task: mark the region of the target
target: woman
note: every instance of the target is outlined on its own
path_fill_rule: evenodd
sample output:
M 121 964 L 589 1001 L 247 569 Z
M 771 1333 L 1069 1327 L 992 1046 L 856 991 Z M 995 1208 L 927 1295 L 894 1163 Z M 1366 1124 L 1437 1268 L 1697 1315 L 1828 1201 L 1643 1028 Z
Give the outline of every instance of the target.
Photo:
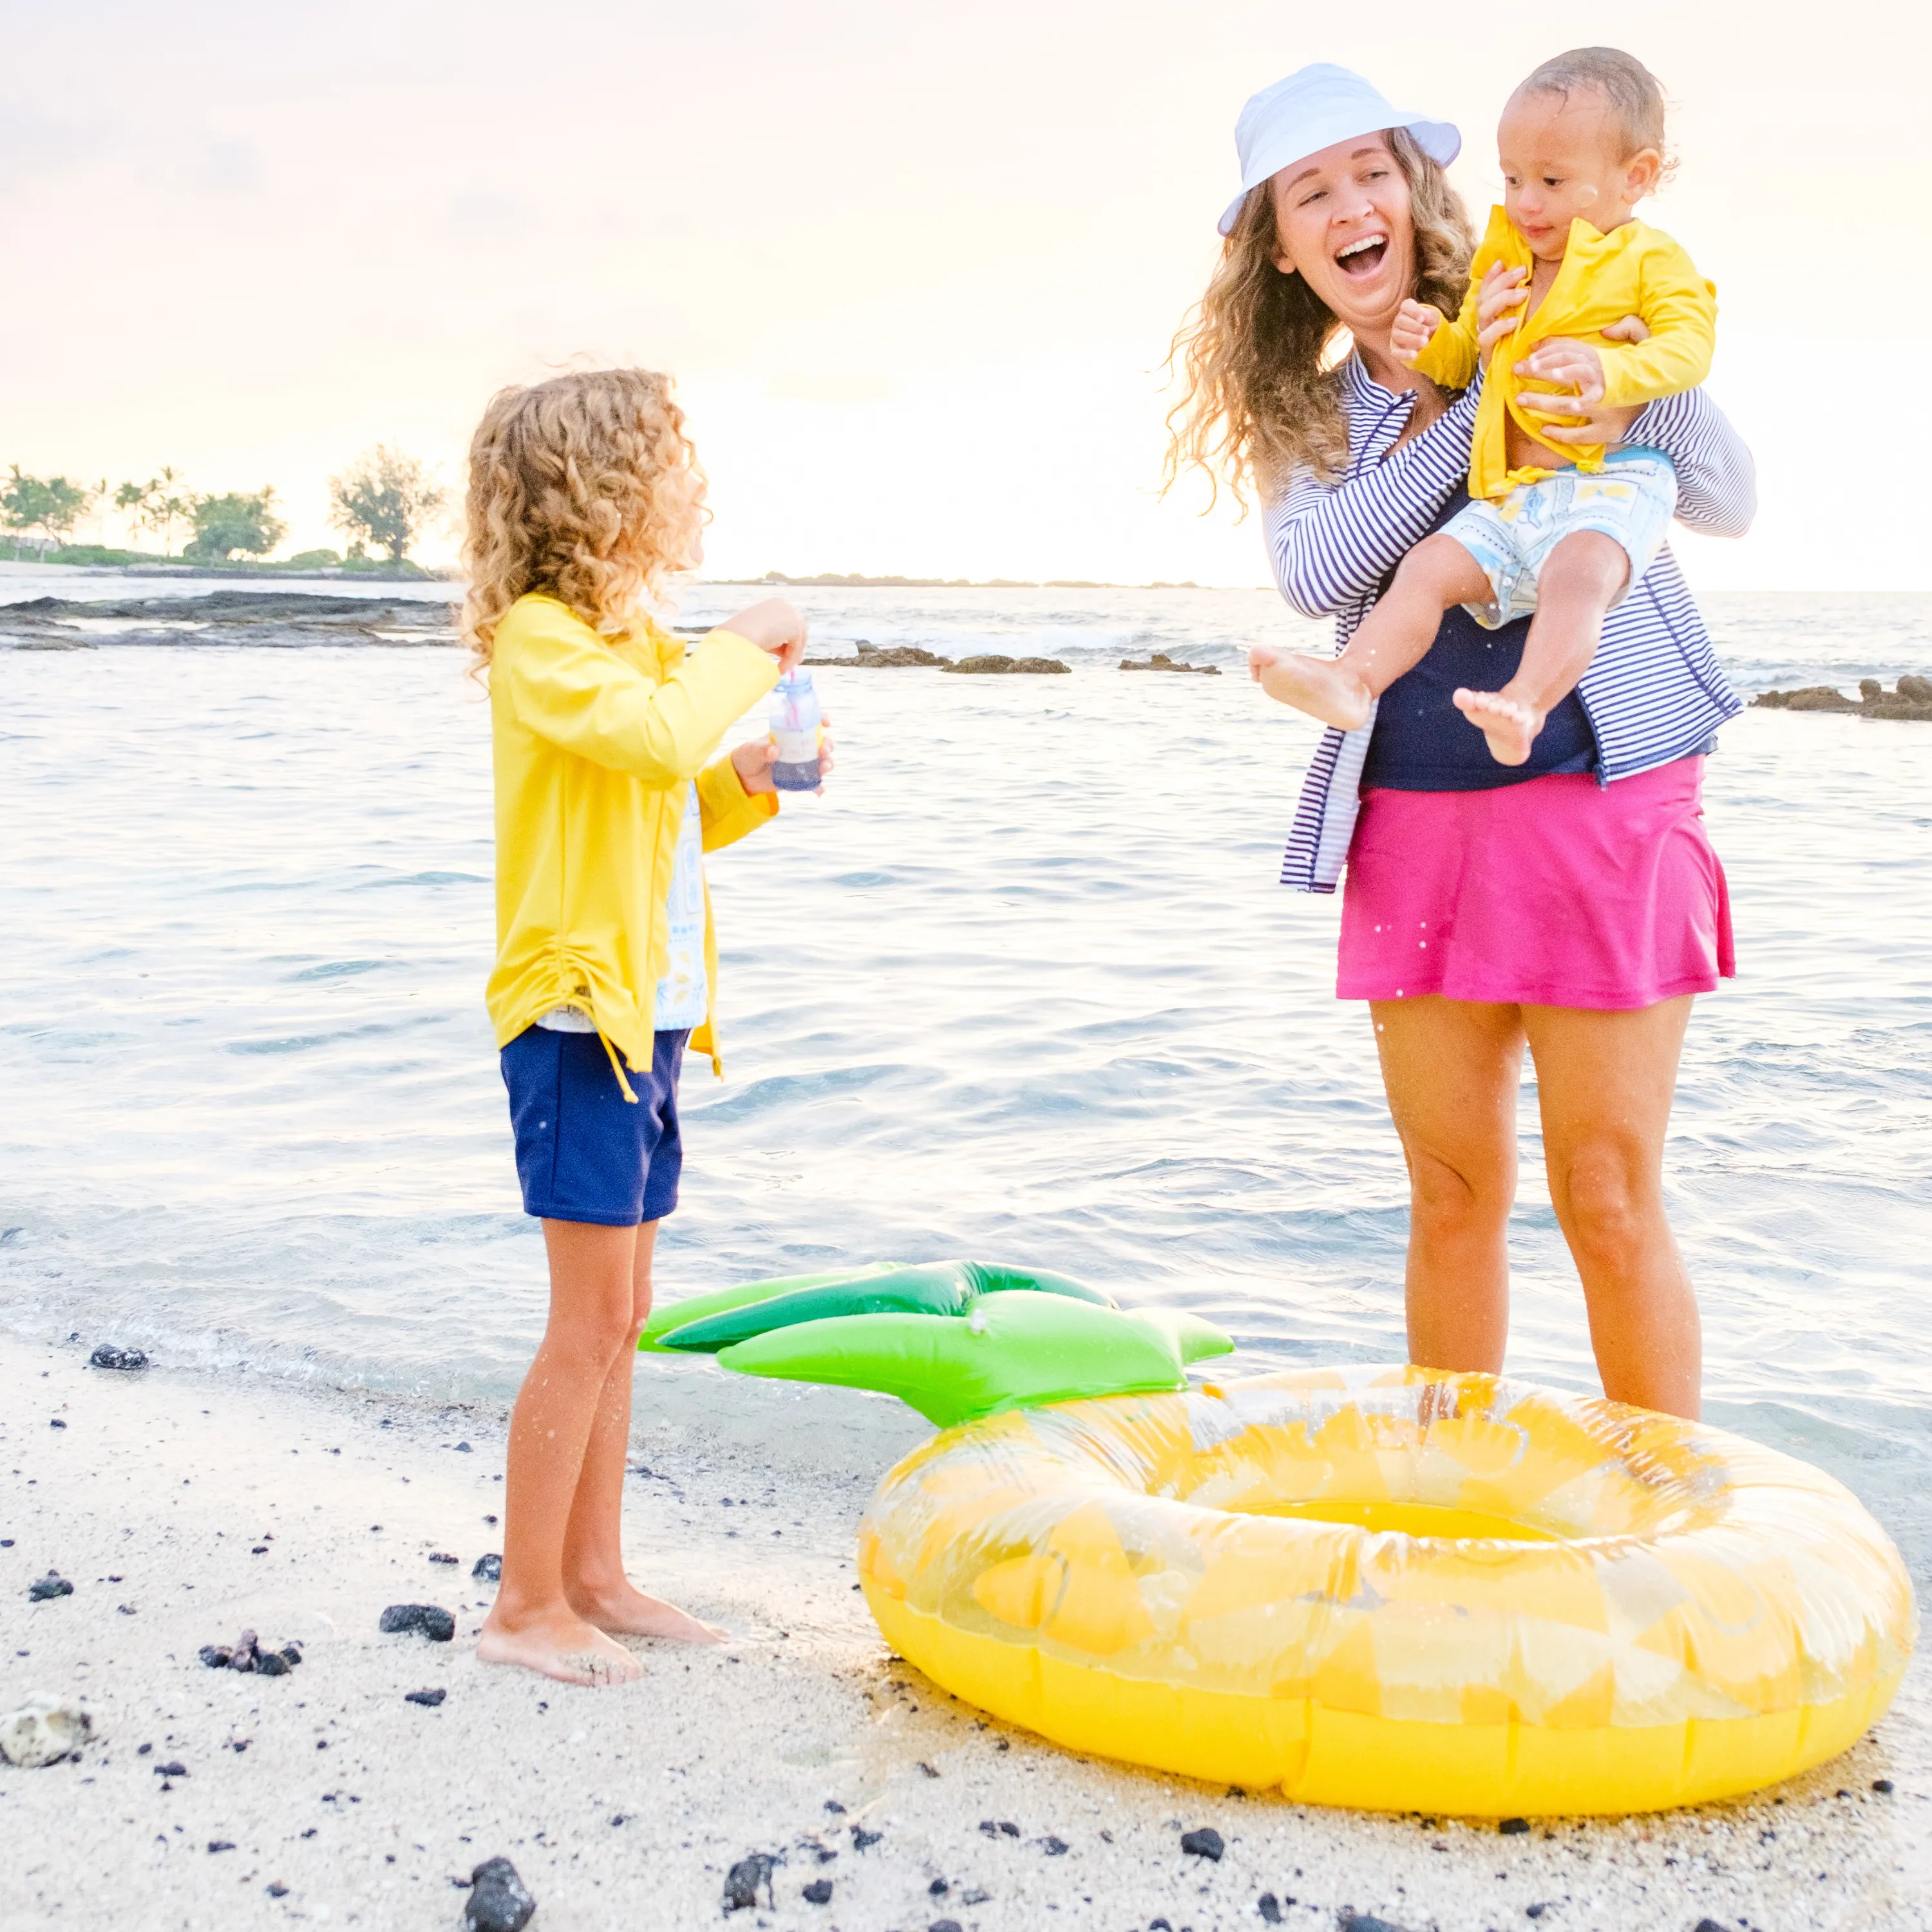
M 1739 708 L 1669 550 L 1606 622 L 1596 660 L 1575 693 L 1555 707 L 1528 765 L 1499 766 L 1450 700 L 1458 686 L 1496 689 L 1516 673 L 1526 624 L 1490 633 L 1452 611 L 1424 663 L 1390 686 L 1369 725 L 1324 736 L 1304 788 L 1282 876 L 1302 890 L 1331 891 L 1347 862 L 1338 994 L 1369 1000 L 1386 1091 L 1412 1180 L 1406 1300 L 1410 1358 L 1452 1370 L 1498 1371 L 1508 1330 L 1506 1224 L 1515 1189 L 1516 1094 L 1526 1043 L 1537 1069 L 1550 1195 L 1582 1282 L 1600 1378 L 1611 1398 L 1694 1418 L 1702 1372 L 1699 1312 L 1664 1210 L 1661 1153 L 1691 998 L 1733 972 L 1724 876 L 1702 830 L 1699 783 L 1715 728 Z M 1472 242 L 1466 214 L 1442 172 L 1460 145 L 1453 126 L 1396 112 L 1358 76 L 1316 66 L 1254 97 L 1237 128 L 1244 190 L 1222 218 L 1225 254 L 1184 342 L 1189 382 L 1172 456 L 1258 485 L 1278 584 L 1298 611 L 1335 616 L 1340 647 L 1403 555 L 1462 503 L 1477 392 L 1445 395 L 1390 352 L 1390 326 L 1407 297 L 1453 313 L 1462 298 Z M 1677 469 L 1679 520 L 1717 534 L 1742 534 L 1755 508 L 1750 460 L 1718 410 L 1695 392 L 1633 410 L 1561 417 L 1541 432 L 1552 442 L 1640 442 L 1664 450 Z M 1483 308 L 1486 345 L 1510 325 L 1510 291 L 1492 280 Z M 1522 367 L 1536 376 L 1567 345 L 1550 342 Z

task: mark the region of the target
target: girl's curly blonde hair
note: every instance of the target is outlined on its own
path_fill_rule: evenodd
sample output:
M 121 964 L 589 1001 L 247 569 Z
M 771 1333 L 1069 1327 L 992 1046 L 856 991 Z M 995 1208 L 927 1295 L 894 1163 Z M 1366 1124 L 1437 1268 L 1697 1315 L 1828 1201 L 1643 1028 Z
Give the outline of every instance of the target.
M 668 579 L 697 566 L 705 482 L 668 376 L 640 368 L 614 368 L 566 374 L 534 386 L 506 388 L 490 400 L 470 445 L 463 560 L 470 581 L 461 624 L 482 666 L 490 662 L 496 624 L 520 596 L 539 592 L 565 602 L 601 634 L 617 635 L 663 592 Z
M 1175 336 L 1168 361 L 1184 362 L 1186 391 L 1167 418 L 1172 438 L 1165 472 L 1167 488 L 1190 465 L 1204 472 L 1215 494 L 1223 480 L 1245 512 L 1244 484 L 1267 496 L 1301 466 L 1331 478 L 1346 465 L 1348 440 L 1335 371 L 1347 350 L 1346 328 L 1300 275 L 1280 271 L 1276 214 L 1268 182 L 1249 191 L 1202 300 Z M 1460 310 L 1474 242 L 1466 210 L 1442 170 L 1404 130 L 1384 136 L 1410 188 L 1417 268 L 1414 297 L 1451 316 Z

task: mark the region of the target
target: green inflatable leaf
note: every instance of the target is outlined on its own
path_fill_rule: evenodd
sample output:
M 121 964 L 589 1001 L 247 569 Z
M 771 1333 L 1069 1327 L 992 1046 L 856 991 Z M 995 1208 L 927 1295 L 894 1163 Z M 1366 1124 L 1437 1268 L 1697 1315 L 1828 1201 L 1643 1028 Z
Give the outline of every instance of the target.
M 720 1349 L 719 1364 L 743 1374 L 880 1390 L 896 1395 L 940 1428 L 1001 1409 L 1096 1396 L 1173 1390 L 1184 1387 L 1186 1362 L 1233 1349 L 1232 1340 L 1201 1318 L 1169 1311 L 1126 1312 L 1060 1294 L 1001 1291 L 974 1299 L 964 1317 L 925 1312 L 865 1312 L 812 1320 L 770 1330 Z
M 654 1315 L 640 1342 L 640 1348 L 712 1352 L 773 1330 L 830 1318 L 890 1312 L 961 1317 L 977 1296 L 1024 1290 L 1112 1308 L 1111 1297 L 1060 1274 L 956 1260 L 910 1265 L 888 1264 L 856 1270 L 753 1283 L 673 1304 Z

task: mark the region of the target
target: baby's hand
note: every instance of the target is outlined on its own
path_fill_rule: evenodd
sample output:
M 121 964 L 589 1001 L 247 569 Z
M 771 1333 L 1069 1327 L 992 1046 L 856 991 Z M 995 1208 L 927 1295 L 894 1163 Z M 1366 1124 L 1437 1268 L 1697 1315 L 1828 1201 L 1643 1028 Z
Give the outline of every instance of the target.
M 1652 332 L 1641 316 L 1632 313 L 1609 325 L 1599 332 L 1606 340 L 1640 344 L 1648 340 Z
M 736 614 L 720 627 L 736 633 L 779 659 L 782 671 L 795 668 L 802 659 L 808 632 L 806 621 L 793 604 L 781 598 L 764 600 Z
M 1516 312 L 1528 298 L 1525 270 L 1492 263 L 1486 272 L 1478 296 L 1478 347 L 1481 366 L 1486 370 L 1496 344 L 1516 328 L 1521 318 Z
M 1390 327 L 1390 348 L 1398 360 L 1407 366 L 1413 366 L 1443 322 L 1442 315 L 1434 307 L 1410 299 L 1403 301 Z
M 1554 338 L 1544 341 L 1526 359 L 1514 364 L 1516 376 L 1543 382 L 1574 394 L 1580 407 L 1568 413 L 1585 415 L 1603 401 L 1605 393 L 1601 357 L 1595 347 L 1571 338 Z

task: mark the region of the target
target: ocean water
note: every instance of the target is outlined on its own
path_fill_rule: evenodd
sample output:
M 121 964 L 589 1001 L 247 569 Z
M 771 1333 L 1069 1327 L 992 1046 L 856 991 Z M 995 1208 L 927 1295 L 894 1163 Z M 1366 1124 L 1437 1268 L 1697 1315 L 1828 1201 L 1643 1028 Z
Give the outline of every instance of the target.
M 1364 1010 L 1332 998 L 1337 901 L 1291 895 L 1274 882 L 1312 728 L 1263 700 L 1239 673 L 1247 640 L 1315 638 L 1270 592 L 1065 590 L 802 591 L 821 650 L 898 643 L 1062 656 L 1071 677 L 966 680 L 924 670 L 818 672 L 839 748 L 831 787 L 709 866 L 722 942 L 724 1083 L 689 1069 L 685 1200 L 661 1244 L 661 1293 L 892 1256 L 1028 1261 L 1210 1316 L 1240 1338 L 1244 1366 L 1400 1358 L 1406 1190 Z M 488 710 L 453 649 L 119 646 L 97 627 L 91 650 L 0 652 L 0 1324 L 34 1335 L 115 1336 L 173 1360 L 466 1399 L 508 1397 L 542 1324 L 541 1239 L 519 1210 L 502 1089 L 480 995 L 493 944 Z M 1932 729 L 1760 710 L 1730 725 L 1708 775 L 1708 816 L 1732 881 L 1743 976 L 1699 1005 L 1688 1045 L 1668 1163 L 1674 1220 L 1703 1304 L 1711 1419 L 1825 1464 L 1864 1496 L 1932 1582 L 1932 1325 L 1925 1316 L 1932 1189 Z M 1712 600 L 1713 629 L 1744 688 L 1932 669 L 1932 598 L 1769 596 Z M 1510 1370 L 1565 1387 L 1594 1385 L 1580 1294 L 1540 1178 L 1533 1080 L 1525 1082 Z M 206 584 L 11 574 L 0 598 L 196 595 Z M 1117 658 L 1154 650 L 1223 668 L 1217 678 L 1120 675 Z M 722 617 L 756 592 L 706 586 L 687 596 L 682 622 Z

